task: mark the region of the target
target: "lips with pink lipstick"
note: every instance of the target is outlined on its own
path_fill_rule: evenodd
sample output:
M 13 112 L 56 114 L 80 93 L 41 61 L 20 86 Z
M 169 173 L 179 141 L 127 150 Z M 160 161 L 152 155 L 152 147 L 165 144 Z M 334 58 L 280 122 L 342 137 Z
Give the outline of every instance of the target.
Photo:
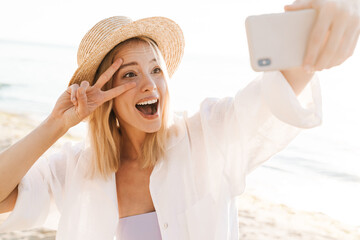
M 159 103 L 159 99 L 157 98 L 146 98 L 148 99 L 143 99 L 136 104 L 135 106 L 140 113 L 145 117 L 150 117 L 158 114 L 157 113 Z

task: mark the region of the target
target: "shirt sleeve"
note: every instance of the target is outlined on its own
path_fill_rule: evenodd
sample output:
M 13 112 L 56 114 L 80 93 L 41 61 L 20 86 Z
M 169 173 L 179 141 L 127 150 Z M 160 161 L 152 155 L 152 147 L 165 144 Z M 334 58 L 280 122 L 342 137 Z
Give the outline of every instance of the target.
M 321 124 L 322 118 L 322 107 L 319 81 L 316 74 L 298 97 L 296 95 L 280 71 L 266 72 L 251 82 L 234 97 L 219 99 L 205 99 L 201 105 L 199 114 L 208 157 L 214 162 L 221 160 L 222 170 L 229 184 L 233 196 L 242 194 L 245 186 L 245 177 L 258 166 L 283 149 L 304 129 L 315 127 Z M 215 160 L 213 156 L 217 156 Z
M 71 144 L 67 143 L 62 147 L 61 151 L 52 154 L 48 157 L 43 156 L 39 158 L 22 179 L 18 186 L 18 195 L 14 209 L 0 226 L 0 232 L 5 232 L 17 230 L 21 230 L 38 227 L 42 226 L 47 218 L 49 212 L 51 201 L 55 201 L 56 206 L 60 211 L 62 201 L 65 179 L 68 152 L 71 148 Z

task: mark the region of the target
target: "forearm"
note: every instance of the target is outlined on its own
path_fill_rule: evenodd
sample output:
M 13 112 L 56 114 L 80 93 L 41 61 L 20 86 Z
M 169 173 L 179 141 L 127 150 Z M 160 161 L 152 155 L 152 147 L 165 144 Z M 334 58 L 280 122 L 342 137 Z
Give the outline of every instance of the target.
M 4 200 L 14 189 L 39 157 L 55 143 L 60 137 L 66 133 L 67 129 L 63 125 L 61 121 L 49 117 L 41 123 L 38 127 L 22 139 L 7 149 L 0 153 L 0 202 Z
M 15 189 L 10 193 L 6 199 L 0 202 L 0 214 L 11 211 L 14 209 L 17 199 L 18 193 L 18 189 L 16 186 Z
M 293 69 L 280 71 L 286 79 L 296 95 L 298 96 L 310 81 L 312 78 L 314 74 L 315 73 L 309 73 L 303 70 L 303 68 L 295 68 Z

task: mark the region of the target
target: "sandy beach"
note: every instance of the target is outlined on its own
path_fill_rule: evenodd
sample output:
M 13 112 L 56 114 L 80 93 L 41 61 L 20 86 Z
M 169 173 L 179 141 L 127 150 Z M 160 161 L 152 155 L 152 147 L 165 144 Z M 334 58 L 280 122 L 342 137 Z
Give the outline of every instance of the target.
M 308 212 L 291 208 L 282 204 L 277 204 L 267 201 L 258 197 L 249 191 L 245 191 L 243 195 L 238 198 L 239 216 L 239 227 L 240 239 L 245 240 L 273 240 L 277 239 L 306 240 L 360 240 L 360 225 L 358 228 L 344 224 L 320 212 Z M 3 113 L 0 112 L 0 152 L 28 133 L 37 126 L 39 122 L 28 116 Z M 0 233 L 0 240 L 12 240 L 19 239 L 28 240 L 47 239 L 45 240 L 55 239 L 56 232 L 52 230 L 44 228 L 39 228 L 23 231 L 17 231 L 6 233 Z M 60 147 L 64 142 L 71 140 L 76 140 L 76 138 L 70 134 L 66 134 L 48 151 L 53 151 Z M 0 224 L 6 218 L 7 214 L 0 214 Z

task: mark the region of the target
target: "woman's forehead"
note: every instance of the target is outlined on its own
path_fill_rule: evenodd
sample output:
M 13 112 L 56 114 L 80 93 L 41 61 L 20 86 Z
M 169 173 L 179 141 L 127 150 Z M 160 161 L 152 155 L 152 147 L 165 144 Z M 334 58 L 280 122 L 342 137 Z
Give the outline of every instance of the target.
M 154 59 L 152 58 L 157 58 L 156 53 L 150 44 L 144 41 L 138 40 L 133 40 L 128 42 L 127 42 L 120 46 L 119 47 L 116 52 L 114 59 L 115 60 L 120 57 L 123 58 L 123 59 L 125 63 L 126 58 L 131 58 L 129 59 L 138 58 L 149 58 Z

